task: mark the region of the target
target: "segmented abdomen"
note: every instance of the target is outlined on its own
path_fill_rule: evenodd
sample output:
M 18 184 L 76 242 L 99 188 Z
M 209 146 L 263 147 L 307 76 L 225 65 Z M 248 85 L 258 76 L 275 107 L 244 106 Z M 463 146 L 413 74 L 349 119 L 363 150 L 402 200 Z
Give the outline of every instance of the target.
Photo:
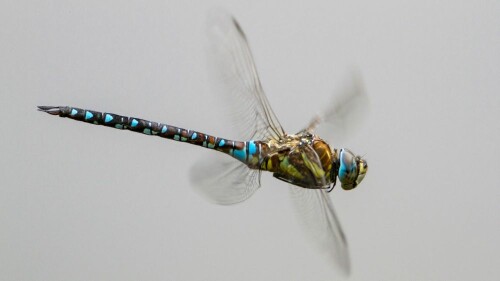
M 252 168 L 258 167 L 261 152 L 260 151 L 261 146 L 259 141 L 234 141 L 221 138 L 198 132 L 193 130 L 189 130 L 161 123 L 155 122 L 133 117 L 128 117 L 110 113 L 105 113 L 72 107 L 62 106 L 58 107 L 50 106 L 38 106 L 39 110 L 55 115 L 97 125 L 101 125 L 118 129 L 127 130 L 148 135 L 152 135 L 200 146 L 222 152 L 231 156 L 247 164 Z

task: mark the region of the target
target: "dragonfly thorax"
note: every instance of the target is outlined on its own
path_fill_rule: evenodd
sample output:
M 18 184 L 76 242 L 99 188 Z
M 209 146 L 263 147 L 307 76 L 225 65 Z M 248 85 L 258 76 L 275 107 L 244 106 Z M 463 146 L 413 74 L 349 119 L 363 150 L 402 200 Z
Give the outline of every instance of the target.
M 327 143 L 317 136 L 306 132 L 301 132 L 295 135 L 285 135 L 282 139 L 278 140 L 271 139 L 264 143 L 263 142 L 264 158 L 262 162 L 261 169 L 269 171 L 277 178 L 295 185 L 307 188 L 318 189 L 329 189 L 332 185 L 332 176 L 331 178 L 332 164 L 334 159 L 332 151 Z

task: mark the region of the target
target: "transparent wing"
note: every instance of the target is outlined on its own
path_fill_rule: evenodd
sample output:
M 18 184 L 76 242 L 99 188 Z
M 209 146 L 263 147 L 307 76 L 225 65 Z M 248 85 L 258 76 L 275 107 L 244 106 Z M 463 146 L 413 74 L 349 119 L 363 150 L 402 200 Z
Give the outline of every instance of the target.
M 216 71 L 210 71 L 217 82 L 216 89 L 233 113 L 232 120 L 239 133 L 238 137 L 244 140 L 255 139 L 279 139 L 285 134 L 280 123 L 273 112 L 263 91 L 246 37 L 236 20 L 231 16 L 220 11 L 214 11 L 210 16 L 209 21 L 210 57 Z M 244 164 L 228 158 L 215 157 L 207 161 L 202 161 L 195 165 L 191 171 L 191 178 L 195 190 L 214 203 L 227 205 L 241 202 L 249 198 L 260 186 L 260 171 L 250 169 Z
M 244 164 L 228 157 L 224 155 L 217 155 L 214 159 L 204 160 L 197 163 L 192 167 L 190 178 L 194 189 L 205 198 L 214 203 L 224 205 L 228 205 L 238 203 L 247 200 L 260 186 L 260 171 L 250 169 Z M 216 159 L 224 157 L 228 159 Z
M 331 201 L 327 192 L 323 189 L 307 189 L 294 186 L 290 186 L 290 193 L 299 221 L 303 226 L 303 228 L 310 239 L 327 258 L 333 260 L 335 264 L 339 267 L 344 274 L 348 275 L 350 272 L 350 262 L 347 242 L 339 221 L 336 215 Z
M 211 64 L 215 66 L 217 71 L 212 72 L 216 81 L 216 90 L 220 92 L 233 113 L 232 118 L 240 137 L 244 139 L 280 139 L 285 133 L 274 113 L 264 93 L 245 34 L 239 24 L 232 16 L 220 11 L 214 11 L 209 17 L 209 36 Z
M 332 133 L 338 138 L 349 135 L 360 125 L 369 108 L 369 102 L 361 76 L 359 72 L 355 71 L 350 74 L 350 76 L 341 85 L 336 88 L 334 97 L 328 104 L 328 108 L 325 109 L 322 114 L 317 116 L 311 121 L 306 130 L 312 133 L 321 124 L 321 134 L 326 140 Z

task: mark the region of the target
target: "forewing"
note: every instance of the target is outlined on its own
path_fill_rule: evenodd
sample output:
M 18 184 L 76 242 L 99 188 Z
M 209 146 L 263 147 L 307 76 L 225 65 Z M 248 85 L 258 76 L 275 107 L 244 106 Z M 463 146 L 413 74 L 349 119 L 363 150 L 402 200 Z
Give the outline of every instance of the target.
M 191 169 L 191 173 L 190 178 L 194 189 L 205 198 L 214 203 L 224 205 L 228 205 L 238 203 L 247 200 L 260 186 L 260 174 L 259 170 L 253 170 L 249 168 L 244 164 L 238 161 L 231 159 L 224 155 L 217 155 L 213 159 L 209 159 L 198 162 Z
M 339 221 L 335 213 L 332 203 L 326 190 L 322 189 L 307 189 L 295 186 L 290 186 L 290 193 L 299 221 L 303 226 L 303 228 L 314 245 L 330 259 L 334 262 L 344 274 L 348 275 L 350 271 L 350 262 L 347 242 Z
M 334 96 L 327 105 L 322 114 L 318 115 L 311 121 L 306 130 L 312 133 L 320 125 L 321 135 L 326 139 L 333 135 L 338 139 L 351 134 L 361 124 L 369 109 L 369 100 L 366 94 L 364 85 L 360 73 L 356 72 L 352 72 L 346 80 L 336 88 Z
M 220 11 L 214 11 L 209 17 L 209 38 L 211 63 L 217 71 L 213 72 L 216 83 L 216 91 L 220 92 L 227 105 L 231 109 L 233 122 L 241 135 L 237 136 L 246 139 L 280 139 L 285 133 L 274 113 L 264 93 L 245 34 L 236 20 L 232 16 Z

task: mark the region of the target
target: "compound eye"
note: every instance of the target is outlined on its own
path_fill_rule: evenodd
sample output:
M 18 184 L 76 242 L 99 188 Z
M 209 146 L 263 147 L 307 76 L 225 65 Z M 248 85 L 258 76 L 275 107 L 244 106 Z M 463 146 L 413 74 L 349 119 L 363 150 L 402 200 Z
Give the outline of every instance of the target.
M 338 175 L 339 179 L 342 184 L 342 189 L 353 189 L 356 185 L 356 179 L 358 175 L 356 156 L 350 151 L 346 149 L 341 149 L 339 158 L 340 162 L 339 174 Z
M 345 170 L 349 173 L 356 171 L 357 167 L 357 163 L 356 158 L 352 152 L 346 149 L 342 149 L 340 153 L 340 156 L 341 166 L 344 166 Z

